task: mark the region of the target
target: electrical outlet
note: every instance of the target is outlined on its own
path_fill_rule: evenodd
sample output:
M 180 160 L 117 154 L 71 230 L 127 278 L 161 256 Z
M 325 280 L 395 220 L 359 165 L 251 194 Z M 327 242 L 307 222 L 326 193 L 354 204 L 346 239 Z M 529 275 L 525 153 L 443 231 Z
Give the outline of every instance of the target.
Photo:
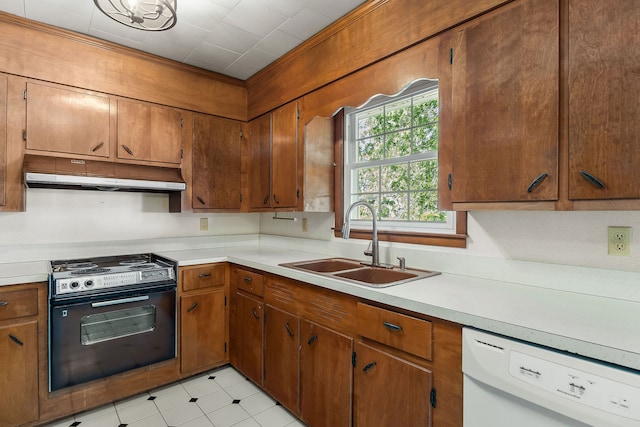
M 631 256 L 631 227 L 620 227 L 608 226 L 608 254 L 616 256 Z
M 307 218 L 302 218 L 301 223 L 302 232 L 308 232 L 308 229 Z
M 200 231 L 208 231 L 208 218 L 200 218 Z

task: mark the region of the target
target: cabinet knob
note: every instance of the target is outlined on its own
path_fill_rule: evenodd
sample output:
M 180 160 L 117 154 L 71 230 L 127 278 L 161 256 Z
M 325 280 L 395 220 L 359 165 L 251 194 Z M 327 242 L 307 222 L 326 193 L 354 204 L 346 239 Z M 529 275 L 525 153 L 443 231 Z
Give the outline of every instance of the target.
M 527 189 L 527 192 L 530 193 L 549 175 L 546 173 L 542 173 L 531 182 Z
M 132 150 L 126 145 L 124 144 L 122 144 L 123 149 L 130 155 L 133 156 L 134 154 Z
M 0 307 L 8 305 L 10 303 L 7 301 L 0 301 Z
M 279 204 L 279 202 L 276 195 L 274 193 L 273 198 L 274 202 L 277 204 Z
M 308 345 L 311 345 L 317 340 L 318 336 L 316 335 L 312 336 L 308 341 Z
M 250 283 L 252 282 L 252 278 L 248 276 L 244 278 L 244 280 L 246 283 Z
M 11 334 L 9 334 L 9 337 L 12 341 L 21 346 L 25 345 L 24 344 L 23 342 L 13 335 Z
M 287 331 L 290 336 L 290 337 L 294 337 L 294 334 L 290 327 L 288 323 L 287 324 L 286 322 L 285 327 Z
M 198 303 L 194 303 L 187 311 L 187 312 L 191 312 L 197 308 L 198 307 Z
M 206 204 L 204 200 L 201 197 L 197 196 L 196 197 L 196 198 L 200 204 L 204 205 Z
M 583 170 L 580 170 L 579 172 L 581 176 L 594 186 L 599 189 L 604 189 L 605 187 L 604 183 L 594 176 L 587 172 Z
M 259 319 L 260 317 L 257 312 L 256 309 L 252 309 L 252 313 L 255 318 L 255 319 Z
M 376 362 L 372 362 L 368 364 L 363 368 L 363 372 L 367 372 L 376 366 Z
M 104 146 L 104 142 L 100 142 L 99 144 L 92 148 L 92 152 L 95 152 L 102 148 Z

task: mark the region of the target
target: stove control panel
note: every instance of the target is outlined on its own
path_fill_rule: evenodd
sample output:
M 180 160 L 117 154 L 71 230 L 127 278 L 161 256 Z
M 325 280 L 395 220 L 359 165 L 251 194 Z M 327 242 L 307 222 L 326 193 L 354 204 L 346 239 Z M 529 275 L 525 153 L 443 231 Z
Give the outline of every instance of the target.
M 172 268 L 163 268 L 151 270 L 124 272 L 113 274 L 89 275 L 84 275 L 80 277 L 57 278 L 54 283 L 56 295 L 75 293 L 98 289 L 104 289 L 130 285 L 165 281 L 174 279 L 174 273 Z

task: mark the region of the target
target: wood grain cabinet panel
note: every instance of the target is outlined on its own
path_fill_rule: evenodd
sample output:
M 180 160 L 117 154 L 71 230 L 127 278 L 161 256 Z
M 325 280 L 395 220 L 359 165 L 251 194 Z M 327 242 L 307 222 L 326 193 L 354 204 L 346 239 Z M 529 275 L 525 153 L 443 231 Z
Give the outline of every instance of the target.
M 347 427 L 351 425 L 352 366 L 353 338 L 331 330 L 311 322 L 302 320 L 301 325 L 300 360 L 300 414 L 304 422 L 313 427 Z
M 264 364 L 264 389 L 284 406 L 293 412 L 298 414 L 299 392 L 299 355 L 298 351 L 300 335 L 299 317 L 295 315 L 267 305 L 265 311 Z
M 119 99 L 117 102 L 118 106 L 117 115 L 117 144 L 116 157 L 120 160 L 130 160 L 174 164 L 179 165 L 181 161 L 182 137 L 182 112 L 176 109 L 148 103 L 129 101 Z
M 197 209 L 236 210 L 241 209 L 241 122 L 199 114 L 194 115 L 193 136 L 193 189 L 192 208 Z
M 368 345 L 358 341 L 355 346 L 357 359 L 354 369 L 354 426 L 361 427 L 431 426 L 431 413 L 430 394 L 432 386 L 432 374 L 429 370 L 377 348 Z
M 249 155 L 248 164 L 249 208 L 252 210 L 266 209 L 270 207 L 271 191 L 271 114 L 267 114 L 254 119 L 249 124 Z
M 53 86 L 29 81 L 26 85 L 26 149 L 44 152 L 72 154 L 105 158 L 110 156 L 110 98 L 103 94 L 64 87 Z
M 444 138 L 450 129 L 452 156 L 450 186 L 453 202 L 489 202 L 558 200 L 559 24 L 559 1 L 517 0 L 442 35 L 441 49 L 448 53 L 446 61 L 441 67 L 441 76 L 447 84 L 441 86 L 441 124 L 450 127 L 443 130 Z M 447 149 L 449 142 L 445 138 L 442 149 Z
M 227 266 L 222 263 L 219 264 L 212 264 L 181 269 L 182 279 L 182 287 L 183 291 L 187 291 L 210 287 L 221 286 L 225 285 L 225 278 Z
M 6 75 L 0 74 L 0 206 L 5 206 L 6 202 L 6 190 L 7 186 L 6 182 L 7 172 L 7 109 L 8 87 L 8 79 Z
M 39 415 L 38 403 L 38 328 L 37 321 L 33 320 L 26 323 L 19 323 L 0 326 L 0 426 L 15 426 L 38 420 Z
M 236 368 L 259 386 L 263 386 L 263 348 L 264 326 L 264 303 L 259 299 L 240 292 L 235 293 L 235 316 L 232 341 L 235 345 L 233 349 L 235 356 Z
M 638 110 L 640 95 L 640 33 L 638 27 L 640 20 L 640 8 L 634 0 L 618 0 L 606 3 L 593 0 L 569 0 L 569 39 L 568 44 L 569 60 L 569 198 L 575 200 L 640 198 L 640 155 Z

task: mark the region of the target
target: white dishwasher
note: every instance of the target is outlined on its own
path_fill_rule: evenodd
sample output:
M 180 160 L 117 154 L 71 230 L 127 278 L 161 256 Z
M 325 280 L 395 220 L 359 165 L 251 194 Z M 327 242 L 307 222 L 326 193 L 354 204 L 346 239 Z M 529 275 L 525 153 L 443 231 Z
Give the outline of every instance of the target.
M 464 427 L 583 427 L 587 426 L 610 427 L 640 427 L 640 372 L 613 366 L 566 353 L 553 350 L 469 328 L 463 328 L 463 364 L 464 382 L 463 417 Z

